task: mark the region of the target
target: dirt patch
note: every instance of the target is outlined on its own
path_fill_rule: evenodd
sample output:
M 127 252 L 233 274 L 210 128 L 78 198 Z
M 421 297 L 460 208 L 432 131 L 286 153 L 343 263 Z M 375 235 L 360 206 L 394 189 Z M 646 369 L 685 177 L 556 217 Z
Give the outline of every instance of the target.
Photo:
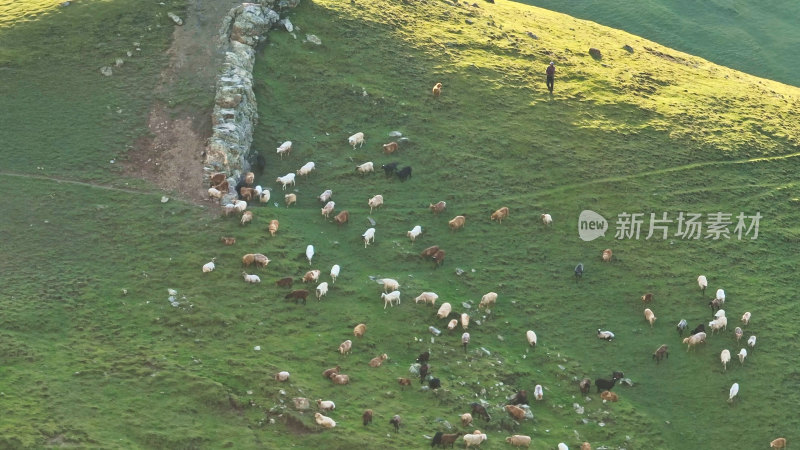
M 139 139 L 128 153 L 123 164 L 127 175 L 145 179 L 190 201 L 207 203 L 207 188 L 202 182 L 205 142 L 211 134 L 211 107 L 192 110 L 185 108 L 179 110 L 171 109 L 161 102 L 156 102 L 151 109 L 148 121 L 150 135 Z M 160 83 L 155 89 L 161 98 L 168 97 L 169 92 L 179 86 L 183 89 L 189 86 L 200 95 L 208 97 L 199 104 L 211 104 L 214 96 L 215 77 L 223 55 L 217 44 L 218 40 L 217 33 L 225 14 L 241 1 L 223 0 L 212 1 L 190 0 L 183 25 L 175 28 L 171 46 L 167 51 L 171 61 L 161 74 Z

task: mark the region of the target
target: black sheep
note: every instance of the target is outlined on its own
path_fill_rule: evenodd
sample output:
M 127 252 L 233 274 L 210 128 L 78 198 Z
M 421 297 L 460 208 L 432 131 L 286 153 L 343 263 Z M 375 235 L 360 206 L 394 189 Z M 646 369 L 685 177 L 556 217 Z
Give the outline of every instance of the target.
M 434 447 L 442 444 L 441 442 L 442 436 L 444 433 L 440 431 L 441 432 L 436 432 L 436 433 L 433 438 L 431 443 L 431 447 Z
M 395 173 L 397 168 L 398 164 L 397 162 L 392 162 L 392 163 L 381 165 L 382 169 L 384 170 L 387 177 L 390 176 Z
M 705 332 L 705 327 L 703 323 L 701 323 L 694 329 L 692 331 L 690 335 L 694 335 L 700 332 Z
M 426 352 L 421 353 L 416 360 L 417 362 L 422 363 L 426 363 L 428 362 L 430 357 L 430 352 L 428 351 L 424 351 Z
M 614 386 L 617 380 L 621 378 L 616 375 L 620 372 L 615 372 L 613 377 L 610 381 L 605 379 L 596 379 L 595 384 L 597 388 L 597 392 L 608 390 L 610 391 Z
M 525 390 L 520 390 L 513 396 L 508 404 L 514 405 L 527 404 L 528 404 L 527 394 Z
M 432 389 L 439 389 L 441 386 L 441 382 L 439 378 L 435 378 L 435 377 L 429 380 L 429 388 Z
M 491 419 L 489 415 L 484 406 L 478 403 L 474 402 L 470 404 L 471 408 L 471 414 L 475 417 L 482 416 L 486 421 L 490 421 Z
M 406 166 L 396 172 L 396 174 L 401 181 L 405 181 L 412 176 L 412 169 L 410 166 Z

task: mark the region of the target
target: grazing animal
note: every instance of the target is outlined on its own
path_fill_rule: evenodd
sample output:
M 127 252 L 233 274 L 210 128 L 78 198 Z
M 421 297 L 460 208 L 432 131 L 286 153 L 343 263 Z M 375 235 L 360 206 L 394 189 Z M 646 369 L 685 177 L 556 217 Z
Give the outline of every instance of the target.
M 452 330 L 455 329 L 458 324 L 458 320 L 457 319 L 453 319 L 448 323 L 447 328 L 448 330 Z
M 434 377 L 429 380 L 428 384 L 430 389 L 439 389 L 441 386 L 441 380 L 438 378 Z
M 327 369 L 324 372 L 323 370 L 322 377 L 330 379 L 334 374 L 338 374 L 340 370 L 340 366 L 338 365 L 333 368 Z
M 527 393 L 525 390 L 518 390 L 510 400 L 509 404 L 514 405 L 528 404 Z
M 335 206 L 335 202 L 331 201 L 328 201 L 322 209 L 321 207 L 321 215 L 328 219 L 330 215 L 334 210 Z
M 255 176 L 256 175 L 252 172 L 247 172 L 245 175 L 244 180 L 245 184 L 249 186 L 252 186 L 254 182 Z
M 575 267 L 574 271 L 576 283 L 579 279 L 582 279 L 582 276 L 584 271 L 584 267 L 582 263 L 580 263 Z
M 436 267 L 440 266 L 443 264 L 446 254 L 444 250 L 438 250 L 432 257 L 432 258 L 436 265 Z
M 739 384 L 734 382 L 729 391 L 729 397 L 728 402 L 732 403 L 734 399 L 737 395 L 739 390 Z
M 354 336 L 358 338 L 362 338 L 366 331 L 366 326 L 364 323 L 360 323 L 354 327 Z
M 613 332 L 606 330 L 597 329 L 597 336 L 599 339 L 603 339 L 609 341 L 613 340 L 615 336 Z
M 303 283 L 312 282 L 318 282 L 321 271 L 314 269 L 309 271 L 303 276 Z
M 705 291 L 708 285 L 708 282 L 706 276 L 702 275 L 701 275 L 697 277 L 697 282 L 703 296 L 704 294 L 705 296 Z
M 591 444 L 587 442 L 583 442 L 581 445 L 581 446 L 580 450 L 592 450 Z
M 726 371 L 727 367 L 727 363 L 730 362 L 731 356 L 730 352 L 728 349 L 724 349 L 721 351 L 720 358 L 721 362 L 723 365 L 723 371 Z
M 655 359 L 659 364 L 661 359 L 665 357 L 668 359 L 669 355 L 668 351 L 668 347 L 666 344 L 662 344 L 653 354 L 653 359 Z
M 653 294 L 651 293 L 645 293 L 641 298 L 641 300 L 643 304 L 650 303 L 653 301 Z
M 348 375 L 344 374 L 336 374 L 332 376 L 331 380 L 332 380 L 334 384 L 343 385 L 349 384 L 350 379 Z
M 467 427 L 472 425 L 473 421 L 473 416 L 469 413 L 465 413 L 460 416 L 461 422 L 463 427 Z
M 751 335 L 748 339 L 747 341 L 747 345 L 752 348 L 750 349 L 753 350 L 756 344 L 756 340 L 757 340 L 755 335 Z
M 727 317 L 723 316 L 709 322 L 709 324 L 708 324 L 711 329 L 712 335 L 715 331 L 719 330 L 723 330 L 726 329 L 727 323 Z
M 397 433 L 398 432 L 402 422 L 401 418 L 399 415 L 395 415 L 390 419 L 389 424 L 394 426 L 395 433 Z
M 617 402 L 618 400 L 618 396 L 617 394 L 607 390 L 608 391 L 603 391 L 600 396 L 601 396 L 601 399 L 610 402 Z
M 407 232 L 407 237 L 409 237 L 412 243 L 416 241 L 414 240 L 422 233 L 422 229 L 421 226 L 417 225 Z
M 316 291 L 316 295 L 319 302 L 321 298 L 327 294 L 328 290 L 328 283 L 326 282 L 322 282 L 317 286 Z
M 509 208 L 504 206 L 497 210 L 493 213 L 491 214 L 490 219 L 493 221 L 497 221 L 501 224 L 503 219 L 508 217 L 509 213 Z
M 429 209 L 436 215 L 437 215 L 442 212 L 446 209 L 446 202 L 444 201 L 440 201 L 435 204 L 429 204 Z
M 287 208 L 296 203 L 297 199 L 297 198 L 296 194 L 292 193 L 291 193 L 284 195 L 285 199 L 285 203 L 287 207 Z
M 367 247 L 370 243 L 374 243 L 375 233 L 375 228 L 368 228 L 362 235 L 362 236 L 364 243 L 364 248 L 368 248 Z
M 472 434 L 466 434 L 462 437 L 465 443 L 465 447 L 468 448 L 471 446 L 479 447 L 482 442 L 487 440 L 487 435 L 483 433 L 474 433 Z
M 305 254 L 307 259 L 309 263 L 309 266 L 312 262 L 312 259 L 315 253 L 315 251 L 314 246 L 309 244 L 306 249 Z M 317 279 L 319 275 L 317 273 Z
M 534 395 L 535 399 L 540 401 L 543 400 L 543 388 L 541 385 L 537 384 L 534 388 Z
M 400 302 L 400 291 L 393 291 L 390 293 L 381 293 L 381 299 L 384 300 L 384 309 L 386 309 L 387 305 L 394 306 L 395 301 L 399 306 Z
M 260 283 L 260 279 L 261 278 L 256 275 L 251 275 L 244 272 L 242 274 L 245 282 L 248 283 L 254 284 L 256 283 Z
M 268 230 L 271 236 L 275 236 L 279 228 L 279 221 L 275 219 L 274 219 L 270 221 Z
M 644 310 L 644 316 L 645 318 L 649 323 L 651 327 L 652 328 L 656 318 L 653 312 L 648 308 Z
M 222 241 L 224 245 L 234 245 L 236 242 L 236 238 L 234 237 L 221 237 L 221 241 Z
M 734 331 L 737 342 L 739 342 L 743 335 L 743 332 L 742 328 L 738 327 L 736 327 Z
M 244 200 L 248 201 L 252 201 L 253 197 L 255 194 L 254 188 L 242 187 L 239 190 L 239 196 Z
M 374 196 L 368 200 L 368 205 L 370 208 L 370 215 L 373 211 L 373 209 L 377 209 L 378 207 L 382 206 L 384 201 L 382 195 L 376 195 Z
M 583 378 L 579 383 L 579 388 L 582 394 L 588 394 L 590 390 L 591 386 L 591 379 L 587 378 Z
M 410 166 L 406 166 L 396 172 L 397 177 L 402 181 L 404 182 L 405 181 L 412 176 L 412 169 Z
M 399 289 L 400 287 L 399 283 L 397 280 L 389 278 L 384 278 L 380 280 L 383 285 L 383 291 L 386 292 L 394 291 Z
M 508 443 L 515 447 L 524 447 L 529 448 L 531 441 L 531 437 L 524 435 L 513 435 L 506 438 L 506 443 Z
M 432 89 L 432 93 L 435 98 L 438 98 L 441 94 L 442 87 L 442 83 L 436 83 L 433 87 Z
M 324 401 L 320 399 L 319 398 L 316 402 L 319 409 L 323 411 L 330 411 L 334 409 L 335 409 L 335 403 L 332 401 Z
M 485 420 L 490 422 L 491 418 L 484 406 L 476 402 L 470 404 L 471 408 L 471 412 L 472 416 L 477 417 L 481 417 Z
M 360 173 L 363 174 L 374 172 L 374 167 L 373 162 L 366 162 L 362 164 L 357 166 L 356 166 L 355 170 Z
M 483 295 L 479 304 L 478 308 L 489 308 L 495 305 L 498 295 L 496 292 L 489 292 Z
M 461 339 L 462 345 L 464 348 L 465 355 L 467 352 L 467 347 L 470 341 L 470 335 L 468 332 L 464 332 Z
M 296 171 L 297 175 L 304 176 L 310 174 L 310 172 L 314 170 L 315 168 L 315 163 L 313 162 L 308 162 L 301 167 L 301 168 Z
M 271 195 L 269 190 L 263 190 L 261 194 L 259 196 L 259 202 L 262 203 L 268 203 L 270 199 Z
M 613 256 L 613 251 L 610 249 L 605 249 L 602 253 L 602 261 L 605 262 L 610 262 Z
M 420 380 L 421 383 L 423 383 L 425 379 L 425 378 L 428 374 L 429 370 L 429 365 L 426 363 L 422 363 L 419 370 Z
M 348 138 L 348 143 L 353 146 L 354 150 L 357 144 L 360 147 L 362 147 L 365 141 L 365 137 L 363 132 L 358 132 Z
M 459 437 L 463 435 L 463 433 L 459 432 L 452 434 L 442 434 L 440 432 L 436 434 L 441 436 L 438 444 L 435 443 L 436 439 L 436 435 L 434 438 L 434 441 L 431 446 L 440 445 L 444 448 L 448 445 L 452 448 L 455 442 Z
M 682 342 L 687 345 L 687 352 L 694 346 L 700 343 L 705 342 L 706 338 L 706 332 L 699 332 L 690 336 L 691 337 L 684 338 Z
M 302 299 L 302 302 L 305 306 L 307 297 L 310 291 L 302 289 L 303 290 L 294 290 L 287 294 L 284 298 L 287 299 L 294 299 L 295 303 L 299 303 Z
M 719 309 L 714 315 L 715 318 L 719 318 L 727 316 L 726 315 L 726 313 L 724 309 Z
M 255 255 L 253 254 L 244 254 L 242 258 L 242 266 L 244 267 L 248 267 L 255 262 Z
M 253 219 L 253 215 L 252 211 L 246 211 L 242 214 L 240 222 L 241 225 L 245 225 L 251 223 Z
M 336 264 L 332 266 L 330 273 L 330 275 L 332 279 L 332 284 L 335 284 L 335 282 L 339 275 L 340 271 L 340 265 Z
M 441 305 L 439 309 L 438 308 L 437 316 L 439 319 L 443 319 L 449 316 L 451 312 L 451 307 L 450 303 L 446 302 Z
M 690 336 L 696 334 L 700 332 L 705 332 L 705 325 L 701 323 L 696 328 L 691 331 Z
M 779 449 L 781 449 L 786 448 L 787 444 L 786 438 L 781 437 L 774 439 L 770 444 L 770 448 Z
M 747 356 L 747 350 L 744 348 L 743 347 L 737 355 L 739 360 L 742 365 L 744 361 Z
M 514 419 L 519 421 L 524 419 L 525 415 L 525 410 L 517 406 L 513 405 L 505 405 L 504 409 L 510 414 Z
M 361 415 L 361 422 L 366 426 L 372 423 L 372 409 L 368 409 L 363 412 L 365 413 Z
M 611 380 L 601 379 L 599 378 L 595 380 L 595 385 L 597 389 L 596 393 L 602 391 L 600 390 L 610 391 L 614 386 L 616 382 L 622 377 L 617 373 L 615 373 Z
M 395 152 L 398 148 L 398 143 L 393 141 L 393 142 L 388 143 L 383 145 L 383 153 L 386 154 L 391 154 Z
M 465 224 L 465 216 L 461 215 L 459 215 L 450 220 L 448 223 L 449 228 L 453 231 L 463 228 Z
M 380 367 L 385 360 L 388 359 L 388 355 L 384 353 L 385 354 L 383 354 L 371 359 L 369 363 L 369 366 L 375 368 Z
M 462 329 L 467 330 L 469 325 L 470 317 L 467 313 L 462 313 L 460 317 L 462 328 Z
M 282 160 L 284 155 L 288 155 L 290 153 L 292 146 L 292 142 L 290 141 L 285 141 L 281 146 L 277 147 L 277 153 L 280 157 Z
M 276 178 L 276 182 L 277 182 L 281 183 L 283 191 L 284 190 L 286 190 L 287 186 L 290 185 L 294 186 L 295 184 L 295 173 L 289 173 L 281 177 Z
M 329 417 L 325 416 L 318 412 L 315 415 L 315 420 L 317 424 L 324 428 L 330 429 L 336 427 L 336 422 Z
M 293 278 L 291 277 L 286 277 L 280 279 L 276 281 L 276 285 L 280 287 L 289 287 L 293 285 Z
M 212 187 L 208 189 L 208 193 L 210 198 L 220 199 L 223 195 L 221 191 L 213 187 Z
M 424 250 L 420 253 L 420 257 L 425 258 L 433 257 L 436 252 L 439 251 L 439 247 L 435 245 L 430 247 L 429 247 Z
M 422 363 L 426 363 L 429 361 L 430 357 L 430 352 L 426 351 L 419 354 L 416 360 L 416 362 Z
M 398 378 L 397 379 L 398 383 L 401 387 L 401 389 L 406 386 L 410 386 L 411 384 L 411 379 L 409 378 L 404 377 L 400 377 Z
M 384 170 L 386 176 L 388 177 L 392 175 L 396 172 L 398 163 L 397 162 L 393 162 L 391 163 L 385 164 L 380 167 Z
M 338 226 L 342 226 L 341 225 L 349 222 L 349 212 L 345 210 L 339 213 L 335 216 L 334 217 L 334 221 Z
M 290 377 L 290 373 L 286 371 L 282 371 L 274 375 L 274 379 L 277 381 L 288 381 L 289 377 Z
M 568 450 L 568 448 L 566 444 L 562 442 L 563 443 L 559 443 L 557 447 L 558 450 Z
M 532 330 L 528 330 L 527 332 L 526 330 L 526 339 L 530 347 L 534 347 L 534 350 L 537 343 L 537 337 L 536 333 Z
M 233 203 L 234 208 L 236 212 L 242 213 L 246 210 L 247 206 L 247 202 L 242 200 L 234 200 Z
M 710 300 L 708 304 L 713 314 L 721 308 L 722 304 L 720 300 L 715 298 L 715 299 Z
M 216 258 L 214 256 L 211 261 L 207 263 L 202 266 L 202 271 L 203 273 L 207 273 L 212 272 L 215 268 L 215 262 Z
M 415 303 L 419 303 L 421 301 L 426 304 L 430 303 L 431 305 L 435 305 L 436 300 L 438 299 L 438 295 L 436 293 L 430 292 L 424 292 L 415 298 Z
M 677 323 L 676 329 L 680 336 L 684 335 L 683 334 L 683 332 L 687 327 L 687 323 L 686 319 L 681 319 L 678 324 Z
M 258 267 L 263 268 L 267 266 L 270 262 L 271 260 L 268 259 L 265 255 L 258 253 L 257 254 L 253 254 L 253 261 L 257 268 Z
M 540 215 L 542 222 L 545 226 L 547 226 L 551 225 L 553 220 L 551 215 L 546 213 Z
M 338 348 L 339 353 L 343 355 L 348 354 L 351 352 L 352 346 L 352 341 L 350 340 L 345 340 Z
M 751 317 L 751 313 L 749 311 L 744 313 L 741 319 L 741 321 L 746 327 L 749 323 L 749 321 Z
M 715 298 L 720 300 L 722 304 L 724 304 L 726 296 L 725 297 L 725 293 L 723 289 L 718 289 L 716 292 L 716 294 Z
M 319 200 L 320 202 L 325 203 L 331 200 L 332 196 L 332 190 L 328 189 L 329 190 L 325 190 L 321 195 L 320 193 Z

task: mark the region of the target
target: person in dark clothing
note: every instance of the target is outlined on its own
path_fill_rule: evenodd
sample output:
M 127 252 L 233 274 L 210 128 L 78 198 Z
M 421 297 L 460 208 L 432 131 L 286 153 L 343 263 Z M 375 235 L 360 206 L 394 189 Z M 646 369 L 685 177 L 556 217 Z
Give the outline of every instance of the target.
M 546 79 L 547 87 L 550 93 L 553 93 L 554 81 L 555 67 L 554 62 L 551 61 L 549 65 L 546 70 Z

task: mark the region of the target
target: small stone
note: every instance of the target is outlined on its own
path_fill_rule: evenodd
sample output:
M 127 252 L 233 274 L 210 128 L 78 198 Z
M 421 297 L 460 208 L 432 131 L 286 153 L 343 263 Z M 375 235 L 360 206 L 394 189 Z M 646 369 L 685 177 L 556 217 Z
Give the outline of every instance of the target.
M 177 25 L 180 26 L 183 24 L 183 20 L 178 16 L 175 14 L 171 12 L 168 12 L 167 14 L 170 19 Z
M 100 68 L 100 70 L 101 74 L 105 76 L 112 76 L 113 74 L 112 68 L 109 66 L 104 66 Z
M 294 28 L 294 26 L 288 18 L 285 18 L 279 22 L 286 30 L 288 32 L 293 32 Z
M 393 131 L 389 133 L 389 137 L 396 138 L 402 137 L 403 136 L 402 132 L 398 131 Z
M 116 58 L 115 63 L 115 64 L 117 67 L 122 66 L 124 62 L 122 58 Z
M 462 302 L 462 307 L 466 309 L 471 309 L 471 305 L 470 304 L 466 302 Z
M 306 41 L 310 42 L 316 45 L 321 45 L 322 43 L 320 39 L 315 35 L 311 34 L 307 34 L 306 37 Z
M 260 351 L 261 350 L 261 346 L 254 346 L 254 350 L 256 351 Z
M 465 23 L 469 25 L 475 24 L 474 23 L 474 21 L 470 19 L 465 19 Z
M 161 201 L 161 203 L 165 203 L 169 201 L 169 197 L 166 196 L 162 196 Z
M 624 50 L 630 53 L 633 53 L 634 51 L 633 47 L 630 47 L 632 46 L 625 44 L 623 47 Z

